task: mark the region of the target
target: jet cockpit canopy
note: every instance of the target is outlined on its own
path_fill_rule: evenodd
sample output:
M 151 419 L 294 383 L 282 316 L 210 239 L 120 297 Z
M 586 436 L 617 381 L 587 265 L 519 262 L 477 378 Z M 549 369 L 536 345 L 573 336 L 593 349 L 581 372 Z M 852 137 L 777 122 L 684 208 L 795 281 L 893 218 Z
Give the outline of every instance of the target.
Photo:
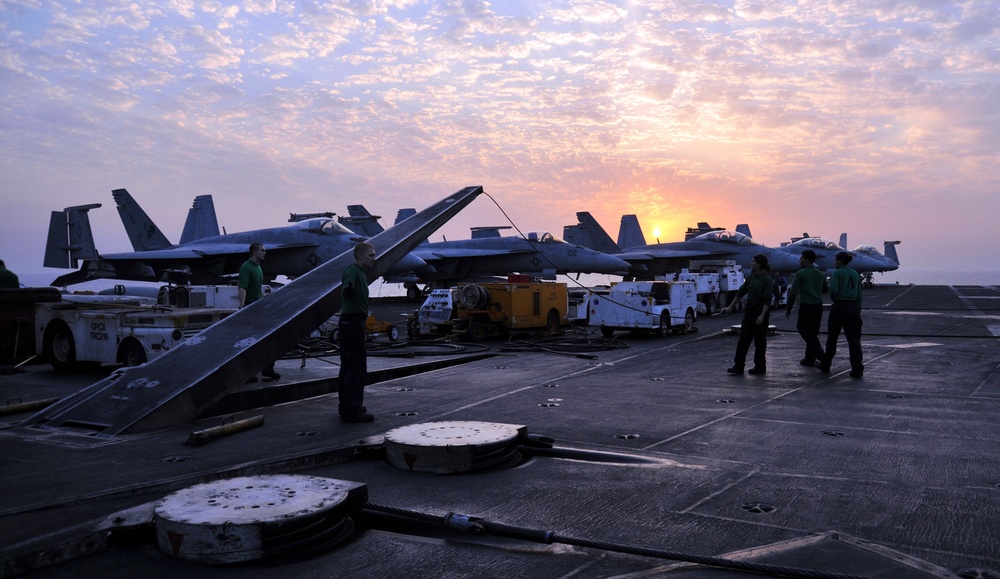
M 564 240 L 548 232 L 540 231 L 530 231 L 525 234 L 526 238 L 531 242 L 548 243 L 566 243 Z
M 334 219 L 320 217 L 299 221 L 289 227 L 293 227 L 325 235 L 338 235 L 342 234 L 355 235 L 352 231 Z
M 806 248 L 828 250 L 846 250 L 838 244 L 828 239 L 819 237 L 810 237 L 798 240 L 788 245 Z
M 852 253 L 869 255 L 882 257 L 882 253 L 873 245 L 867 244 L 863 244 L 858 246 L 852 250 Z
M 750 237 L 742 233 L 729 230 L 720 230 L 708 232 L 697 236 L 688 241 L 711 241 L 723 243 L 737 244 L 743 246 L 762 245 L 756 242 Z

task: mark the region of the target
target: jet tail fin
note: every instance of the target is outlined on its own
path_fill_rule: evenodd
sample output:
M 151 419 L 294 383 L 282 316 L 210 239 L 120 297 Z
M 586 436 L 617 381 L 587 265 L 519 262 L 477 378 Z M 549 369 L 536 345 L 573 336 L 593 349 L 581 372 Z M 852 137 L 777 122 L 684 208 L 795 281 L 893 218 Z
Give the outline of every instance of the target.
M 578 224 L 564 226 L 563 239 L 569 243 L 589 248 L 603 253 L 614 254 L 621 253 L 621 248 L 617 245 L 589 212 L 577 212 Z
M 220 235 L 217 216 L 215 211 L 213 197 L 209 194 L 196 196 L 186 218 L 180 241 L 181 245 L 209 237 L 215 237 Z
M 112 194 L 116 202 L 118 211 L 131 243 L 135 251 L 144 251 L 168 248 L 173 246 L 152 220 L 134 199 L 125 188 L 112 190 Z
M 750 231 L 749 224 L 738 224 L 735 229 L 736 233 L 741 233 L 749 237 L 753 237 Z
M 409 217 L 416 214 L 416 210 L 413 208 L 404 208 L 398 210 L 396 218 L 393 224 L 398 224 Z
M 396 219 L 395 217 L 394 225 L 397 225 L 403 221 L 416 214 L 416 210 L 413 208 L 402 208 L 397 211 Z M 425 239 L 420 243 L 423 244 L 429 243 L 429 239 Z
M 901 241 L 898 240 L 894 241 L 884 241 L 884 255 L 890 259 L 898 265 L 900 264 L 900 261 L 895 246 L 901 243 Z
M 840 235 L 839 241 L 839 245 L 844 248 L 846 249 L 848 247 L 847 244 L 847 234 L 848 233 L 844 232 Z
M 43 265 L 47 267 L 58 268 L 78 268 L 80 260 L 98 260 L 99 256 L 96 249 L 88 215 L 89 210 L 101 207 L 100 203 L 69 207 L 61 211 L 52 211 L 50 219 L 49 230 Z
M 618 246 L 622 248 L 628 248 L 646 245 L 646 242 L 636 215 L 631 214 L 627 215 L 622 215 L 620 225 L 618 240 Z

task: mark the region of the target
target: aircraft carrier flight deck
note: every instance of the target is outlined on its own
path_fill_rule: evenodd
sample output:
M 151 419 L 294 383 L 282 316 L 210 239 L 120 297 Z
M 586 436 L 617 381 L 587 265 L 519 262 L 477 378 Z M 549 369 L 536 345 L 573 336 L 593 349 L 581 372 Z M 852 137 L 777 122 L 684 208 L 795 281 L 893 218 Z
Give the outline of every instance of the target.
M 843 338 L 829 375 L 799 364 L 804 344 L 781 309 L 771 315 L 767 375 L 727 375 L 737 340 L 729 331 L 741 315 L 698 317 L 695 332 L 661 338 L 619 331 L 608 345 L 597 331 L 586 335 L 567 326 L 561 339 L 387 347 L 371 351 L 365 403 L 376 422 L 350 425 L 337 420 L 337 355 L 293 355 L 277 362 L 281 378 L 234 390 L 194 422 L 112 437 L 21 427 L 32 411 L 0 415 L 0 465 L 4 487 L 0 497 L 0 576 L 53 577 L 274 577 L 738 577 L 787 572 L 792 576 L 929 577 L 1000 577 L 1000 286 L 882 286 L 864 291 L 864 378 L 852 379 Z M 66 375 L 40 365 L 0 378 L 6 403 L 65 397 L 107 376 L 99 371 Z M 278 490 L 283 499 L 317 492 L 324 498 L 295 511 L 309 521 L 268 528 L 260 544 L 253 544 L 257 522 L 242 539 L 237 511 L 272 508 L 245 494 L 253 487 Z M 220 491 L 227 513 L 199 546 L 191 545 L 201 511 L 173 516 L 168 499 L 188 489 L 228 483 L 235 480 L 243 487 Z M 396 319 L 416 306 L 400 300 L 380 300 L 374 306 L 379 319 Z M 239 539 L 247 544 L 219 554 L 209 542 Z M 229 425 L 230 431 L 209 441 L 198 434 Z M 344 503 L 330 507 L 325 494 L 335 487 Z

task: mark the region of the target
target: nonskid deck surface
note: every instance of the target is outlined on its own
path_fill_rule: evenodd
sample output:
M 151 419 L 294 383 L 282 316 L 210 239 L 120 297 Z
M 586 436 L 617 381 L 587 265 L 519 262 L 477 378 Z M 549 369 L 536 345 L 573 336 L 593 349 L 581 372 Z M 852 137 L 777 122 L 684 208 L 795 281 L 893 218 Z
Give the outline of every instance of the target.
M 301 560 L 244 565 L 236 569 L 175 560 L 148 543 L 105 549 L 89 534 L 97 521 L 131 507 L 146 505 L 178 489 L 221 477 L 292 473 L 365 483 L 369 502 L 440 517 L 452 512 L 566 537 L 680 553 L 739 558 L 866 576 L 916 576 L 911 558 L 931 564 L 931 574 L 1000 572 L 1000 432 L 995 423 L 1000 411 L 1000 288 L 971 286 L 880 286 L 865 293 L 864 328 L 865 374 L 861 381 L 850 377 L 844 339 L 829 375 L 799 364 L 803 343 L 781 310 L 770 318 L 779 333 L 768 340 L 768 373 L 763 376 L 727 376 L 737 340 L 726 331 L 740 316 L 699 318 L 697 333 L 663 338 L 620 333 L 615 336 L 630 347 L 600 350 L 593 359 L 538 352 L 499 352 L 502 342 L 489 342 L 490 351 L 407 358 L 370 357 L 371 370 L 390 378 L 367 387 L 366 404 L 377 420 L 370 424 L 343 424 L 336 419 L 336 393 L 232 412 L 231 420 L 263 415 L 265 424 L 198 446 L 184 445 L 191 432 L 223 423 L 219 415 L 176 427 L 98 441 L 71 433 L 27 435 L 19 428 L 0 430 L 2 560 L 26 561 L 34 553 L 38 576 L 205 574 L 391 576 L 608 576 L 657 573 L 672 576 L 721 576 L 705 569 L 668 569 L 672 561 L 596 548 L 527 542 L 504 538 L 445 537 L 432 524 L 363 511 L 353 541 Z M 361 449 L 378 449 L 381 434 L 400 426 L 437 421 L 476 421 L 527 426 L 528 434 L 554 438 L 556 453 L 525 453 L 516 464 L 469 474 L 441 475 L 403 470 Z M 35 369 L 27 374 L 0 377 L 5 400 L 56 397 L 94 381 L 93 376 L 67 377 Z M 337 356 L 279 361 L 280 382 L 258 384 L 264 401 L 292 383 L 319 383 L 337 373 Z M 97 553 L 53 566 L 41 566 L 85 545 L 88 535 Z M 413 305 L 386 301 L 376 305 L 378 317 L 395 319 Z M 407 370 L 431 360 L 449 361 L 428 371 Z

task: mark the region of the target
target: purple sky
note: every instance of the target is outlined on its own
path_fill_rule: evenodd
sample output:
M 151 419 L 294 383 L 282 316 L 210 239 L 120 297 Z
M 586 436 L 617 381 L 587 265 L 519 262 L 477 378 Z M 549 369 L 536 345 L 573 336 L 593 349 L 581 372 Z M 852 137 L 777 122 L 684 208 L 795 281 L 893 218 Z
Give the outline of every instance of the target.
M 105 206 L 90 213 L 99 251 L 130 250 L 110 192 L 125 186 L 175 242 L 194 195 L 212 193 L 221 225 L 231 232 L 285 224 L 289 212 L 345 211 L 348 204 L 363 203 L 388 226 L 400 206 L 422 208 L 467 185 L 483 185 L 522 230 L 548 230 L 560 235 L 578 211 L 590 210 L 615 238 L 621 213 L 637 213 L 649 240 L 676 241 L 699 220 L 726 227 L 749 222 L 756 240 L 772 246 L 804 232 L 836 239 L 846 230 L 850 247 L 897 238 L 904 267 L 919 270 L 997 270 L 1000 226 L 1000 12 L 995 1 L 664 2 L 424 1 L 411 0 L 295 2 L 253 0 L 240 2 L 0 0 L 0 184 L 5 214 L 0 231 L 0 256 L 14 272 L 65 272 L 41 268 L 49 212 L 96 201 Z M 450 239 L 468 237 L 470 226 L 506 224 L 501 212 L 484 196 L 441 230 Z

